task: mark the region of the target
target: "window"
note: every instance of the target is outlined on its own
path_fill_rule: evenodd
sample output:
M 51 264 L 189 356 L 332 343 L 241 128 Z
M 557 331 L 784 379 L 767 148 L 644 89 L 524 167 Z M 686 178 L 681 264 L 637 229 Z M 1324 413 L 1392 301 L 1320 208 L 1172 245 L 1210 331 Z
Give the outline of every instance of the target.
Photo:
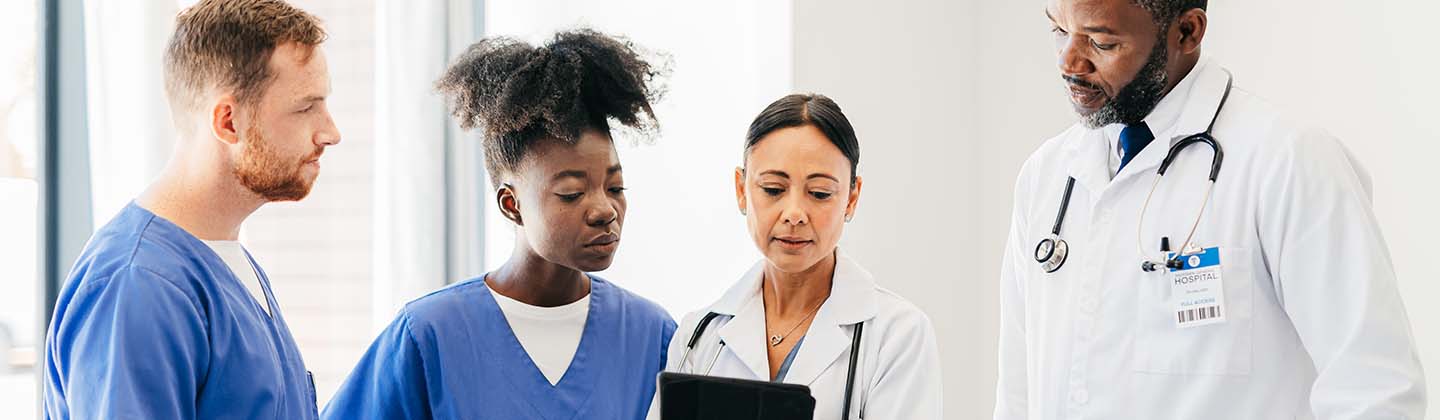
M 38 184 L 36 179 L 38 150 L 36 84 L 38 2 L 32 1 L 0 2 L 0 39 L 7 40 L 0 44 L 0 204 L 0 263 L 0 279 L 5 290 L 0 295 L 0 418 L 35 418 L 37 407 L 36 345 L 41 342 L 38 327 L 38 233 Z

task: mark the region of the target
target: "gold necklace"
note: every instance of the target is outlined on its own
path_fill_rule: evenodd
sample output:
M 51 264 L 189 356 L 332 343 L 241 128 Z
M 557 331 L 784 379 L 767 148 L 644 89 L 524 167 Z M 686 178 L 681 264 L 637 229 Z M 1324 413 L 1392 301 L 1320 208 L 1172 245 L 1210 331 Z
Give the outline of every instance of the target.
M 775 347 L 782 343 L 786 338 L 817 313 L 825 299 L 823 299 L 819 302 L 817 302 L 807 315 L 799 321 L 784 334 L 772 334 L 769 338 L 770 347 Z M 778 304 L 778 290 L 776 293 L 776 301 Z

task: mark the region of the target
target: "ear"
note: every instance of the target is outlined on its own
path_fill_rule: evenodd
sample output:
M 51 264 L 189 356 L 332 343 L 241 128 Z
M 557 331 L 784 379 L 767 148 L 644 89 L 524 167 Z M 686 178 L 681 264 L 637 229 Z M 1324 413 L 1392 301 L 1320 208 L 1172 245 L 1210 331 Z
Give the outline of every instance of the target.
M 1189 55 L 1197 54 L 1200 48 L 1208 28 L 1208 17 L 1205 11 L 1198 8 L 1194 8 L 1182 14 L 1173 26 L 1174 26 L 1179 33 L 1179 50 L 1182 54 Z
M 496 201 L 500 211 L 503 216 L 510 220 L 518 226 L 523 226 L 523 221 L 520 211 L 518 201 L 515 194 L 514 188 L 508 184 L 502 184 L 496 191 Z
M 747 203 L 745 191 L 745 169 L 740 167 L 736 167 L 734 173 L 735 192 L 736 194 L 737 206 L 742 215 L 747 213 Z
M 853 217 L 857 207 L 863 185 L 863 178 L 857 175 L 854 184 L 851 188 L 848 201 L 845 212 L 845 219 L 848 223 Z
M 239 143 L 239 136 L 235 121 L 238 110 L 238 104 L 233 95 L 229 94 L 224 94 L 219 97 L 211 110 L 211 116 L 210 127 L 215 138 L 228 145 L 233 145 Z

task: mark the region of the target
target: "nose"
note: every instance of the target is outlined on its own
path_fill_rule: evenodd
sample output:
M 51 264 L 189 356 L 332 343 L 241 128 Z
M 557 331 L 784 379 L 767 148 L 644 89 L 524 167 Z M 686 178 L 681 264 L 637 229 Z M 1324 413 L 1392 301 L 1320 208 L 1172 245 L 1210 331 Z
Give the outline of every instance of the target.
M 800 202 L 800 194 L 790 194 L 788 198 L 784 201 L 784 207 L 781 214 L 781 218 L 782 222 L 788 225 L 797 226 L 808 224 L 808 216 Z
M 607 198 L 606 199 L 594 200 L 598 202 L 590 208 L 586 213 L 586 223 L 591 226 L 596 227 L 603 227 L 614 223 L 618 218 L 619 210 L 616 204 L 611 200 Z
M 322 146 L 334 146 L 341 142 L 341 136 L 337 126 L 334 122 L 333 118 L 327 110 L 325 113 L 325 119 L 321 130 L 316 133 L 316 143 Z
M 1067 76 L 1080 76 L 1094 72 L 1094 66 L 1087 55 L 1084 42 L 1080 37 L 1066 34 L 1062 35 L 1057 38 L 1058 55 L 1058 66 L 1060 71 Z

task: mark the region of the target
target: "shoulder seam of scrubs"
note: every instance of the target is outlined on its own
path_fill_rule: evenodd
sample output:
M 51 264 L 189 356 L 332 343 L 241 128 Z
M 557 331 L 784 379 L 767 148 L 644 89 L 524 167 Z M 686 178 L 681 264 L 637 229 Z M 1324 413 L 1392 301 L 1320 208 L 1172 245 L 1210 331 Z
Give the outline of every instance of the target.
M 198 313 L 202 313 L 199 303 L 196 298 L 189 293 L 183 288 L 173 283 L 170 279 L 151 269 L 141 266 L 130 264 L 124 267 L 129 270 L 138 270 L 143 271 L 151 275 L 160 280 L 160 282 L 168 286 L 181 295 L 185 297 L 192 307 Z
M 103 285 L 108 284 L 112 279 L 114 275 L 106 275 L 108 276 L 87 279 L 84 285 L 79 286 L 76 292 L 76 296 L 84 296 L 88 297 L 90 293 L 93 293 L 93 290 Z
M 422 376 L 429 376 L 425 370 L 424 353 L 417 350 L 422 348 L 420 341 L 414 335 L 414 328 L 412 327 L 415 323 L 415 319 L 407 312 L 402 309 L 399 317 L 403 322 L 402 326 L 405 338 L 409 343 L 411 349 L 417 349 L 415 357 L 419 359 Z M 428 385 L 423 381 L 418 385 L 425 386 Z M 428 386 L 426 392 L 429 393 Z M 426 408 L 428 410 L 433 408 Z
M 157 216 L 145 209 L 147 215 L 143 226 L 139 228 L 134 240 L 134 244 L 130 244 L 130 252 L 125 261 L 124 262 L 126 266 L 133 265 L 136 256 L 139 252 L 141 242 L 144 240 L 146 232 L 149 230 Z

